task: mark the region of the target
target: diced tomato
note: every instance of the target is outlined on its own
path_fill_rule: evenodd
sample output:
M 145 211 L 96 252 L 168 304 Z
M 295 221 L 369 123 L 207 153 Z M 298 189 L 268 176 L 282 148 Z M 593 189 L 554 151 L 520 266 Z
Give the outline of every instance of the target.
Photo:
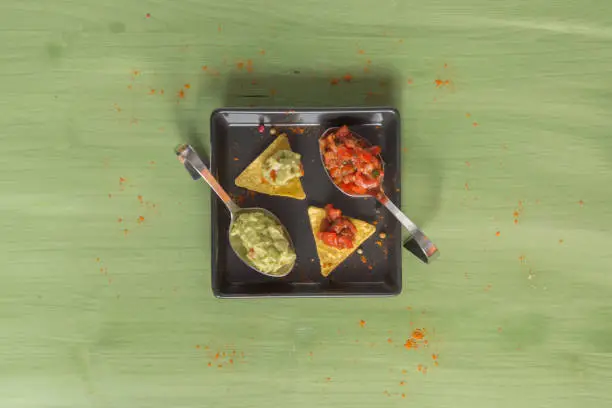
M 342 214 L 341 210 L 337 209 L 334 208 L 332 204 L 328 204 L 325 206 L 326 216 L 329 220 L 333 221 L 341 217 L 343 215 Z
M 352 248 L 353 246 L 353 241 L 350 237 L 344 236 L 340 236 L 337 238 L 338 246 L 341 248 Z
M 319 237 L 325 244 L 329 246 L 336 247 L 338 246 L 338 237 L 336 233 L 332 232 L 319 232 Z
M 381 149 L 380 146 L 373 146 L 367 149 L 372 155 L 379 155 L 381 153 Z
M 343 126 L 339 128 L 336 132 L 336 136 L 339 137 L 344 137 L 350 135 L 350 131 L 348 127 L 349 126 L 344 125 Z
M 270 177 L 273 181 L 277 181 L 276 180 L 277 173 L 276 170 L 271 170 L 270 173 Z

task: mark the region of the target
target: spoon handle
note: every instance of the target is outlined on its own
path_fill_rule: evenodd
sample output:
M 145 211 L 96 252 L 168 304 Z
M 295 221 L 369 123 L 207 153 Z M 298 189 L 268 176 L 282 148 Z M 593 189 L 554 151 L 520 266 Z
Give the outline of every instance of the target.
M 438 248 L 433 243 L 417 226 L 414 222 L 412 222 L 394 203 L 385 196 L 380 199 L 380 201 L 397 219 L 408 231 L 411 236 L 404 244 L 403 246 L 425 263 L 429 263 L 435 259 L 439 254 Z
M 240 209 L 233 201 L 227 192 L 223 188 L 208 169 L 204 162 L 190 145 L 182 145 L 176 148 L 176 153 L 179 160 L 183 163 L 187 162 L 208 184 L 215 193 L 227 207 L 231 214 L 233 214 Z

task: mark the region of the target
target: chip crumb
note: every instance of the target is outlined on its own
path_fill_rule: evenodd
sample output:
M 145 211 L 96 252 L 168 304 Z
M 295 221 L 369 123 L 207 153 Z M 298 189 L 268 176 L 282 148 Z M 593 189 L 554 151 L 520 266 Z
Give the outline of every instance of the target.
M 271 136 L 272 135 L 273 136 L 277 134 L 277 132 L 276 128 L 272 127 L 269 132 Z
M 381 239 L 385 239 L 387 235 L 385 234 L 387 233 L 381 232 L 379 235 L 379 236 Z
M 360 255 L 362 255 L 364 253 L 362 249 L 360 247 L 356 252 Z

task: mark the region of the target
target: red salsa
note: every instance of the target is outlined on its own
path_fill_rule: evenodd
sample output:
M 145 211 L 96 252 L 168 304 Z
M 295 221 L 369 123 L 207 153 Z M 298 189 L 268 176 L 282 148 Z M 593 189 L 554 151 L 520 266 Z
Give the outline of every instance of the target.
M 341 210 L 335 208 L 330 204 L 325 206 L 326 216 L 321 223 L 320 229 L 317 236 L 327 245 L 333 247 L 341 249 L 352 248 L 357 231 L 356 227 L 353 224 L 347 217 L 342 216 Z
M 345 125 L 320 140 L 320 147 L 325 166 L 334 183 L 346 193 L 360 195 L 370 195 L 377 196 L 380 192 L 384 174 L 383 166 L 378 156 L 382 149 L 378 146 L 371 146 L 365 141 L 353 135 L 349 128 Z

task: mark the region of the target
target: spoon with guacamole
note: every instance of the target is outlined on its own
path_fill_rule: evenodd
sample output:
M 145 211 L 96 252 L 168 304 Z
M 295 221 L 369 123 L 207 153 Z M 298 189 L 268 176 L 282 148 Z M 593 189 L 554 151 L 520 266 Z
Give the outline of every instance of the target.
M 203 178 L 226 206 L 230 213 L 229 240 L 233 251 L 242 262 L 252 269 L 264 275 L 274 277 L 283 277 L 289 274 L 295 265 L 296 255 L 293 243 L 287 230 L 276 216 L 268 210 L 261 208 L 240 208 L 232 199 L 214 177 L 200 157 L 190 145 L 181 145 L 175 149 L 180 162 L 188 165 Z

